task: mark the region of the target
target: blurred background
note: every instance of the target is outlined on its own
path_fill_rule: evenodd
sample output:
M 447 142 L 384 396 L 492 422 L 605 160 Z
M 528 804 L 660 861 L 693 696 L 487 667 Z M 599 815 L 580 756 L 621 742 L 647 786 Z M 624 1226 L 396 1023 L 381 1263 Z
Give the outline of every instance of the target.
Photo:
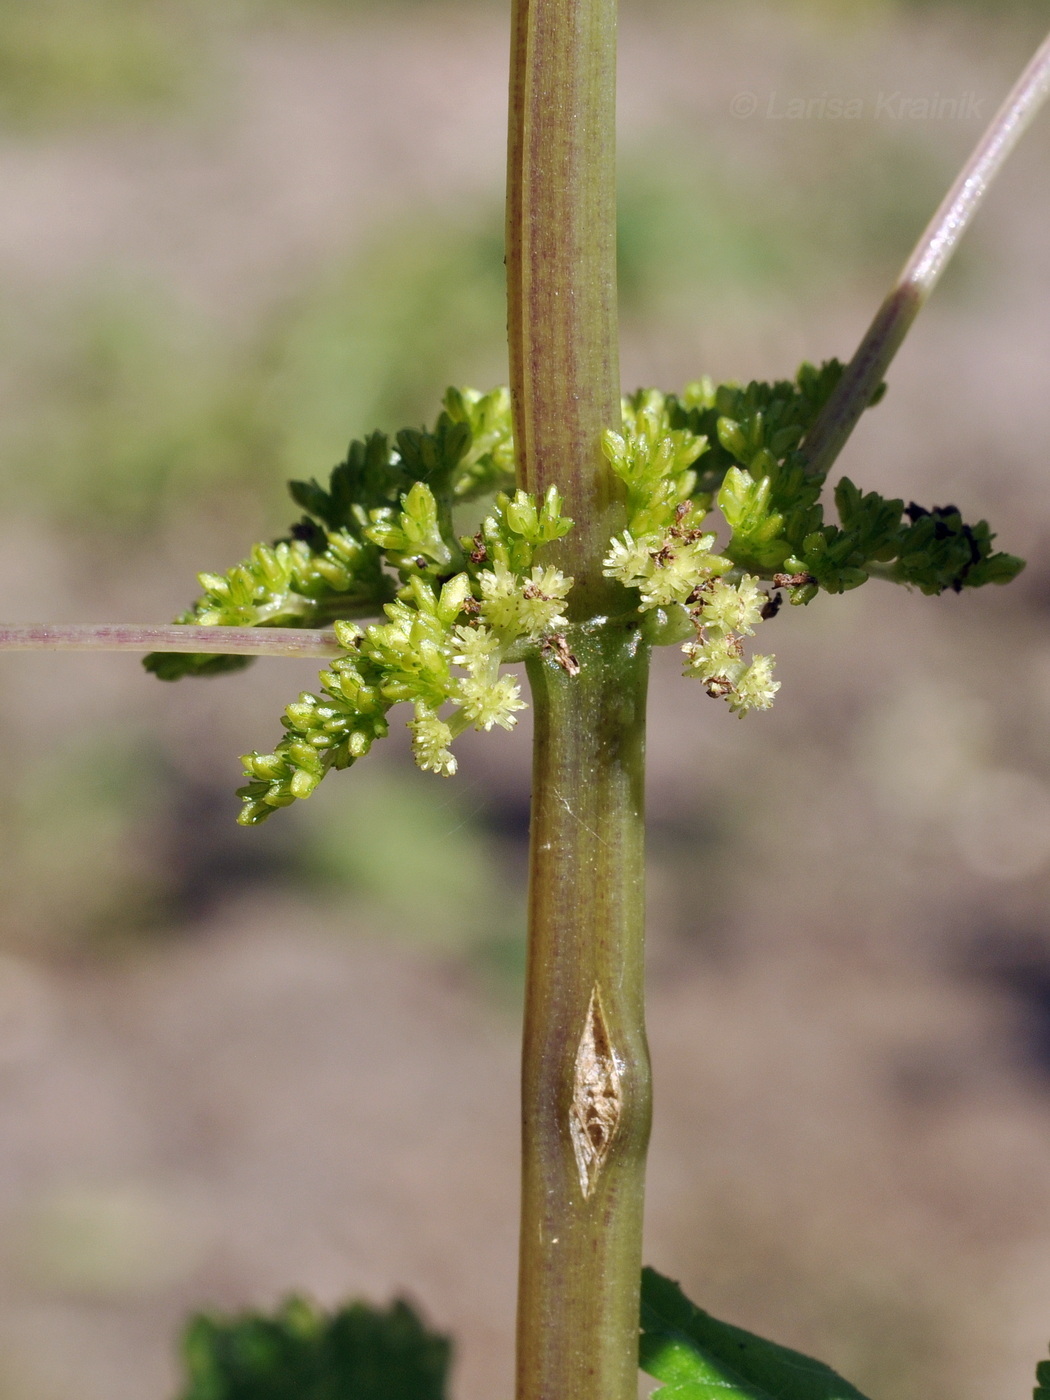
M 679 677 L 675 652 L 657 658 L 650 772 L 651 1036 L 658 1085 L 646 1256 L 713 1311 L 825 1357 L 878 1400 L 1001 1400 L 1026 1394 L 1050 1330 L 1050 566 L 1050 393 L 1050 127 L 1046 115 L 1019 151 L 892 371 L 889 398 L 854 436 L 841 467 L 863 486 L 990 517 L 1003 547 L 1032 561 L 1012 588 L 930 600 L 877 585 L 782 614 L 767 630 L 784 685 L 773 713 L 739 721 Z M 266 660 L 244 675 L 165 687 L 120 657 L 0 656 L 0 1400 L 167 1400 L 176 1390 L 175 1334 L 190 1308 L 270 1305 L 292 1288 L 324 1301 L 406 1294 L 457 1341 L 456 1400 L 509 1395 L 515 1258 L 517 1049 L 527 825 L 529 729 L 461 742 L 461 776 L 448 784 L 413 770 L 402 737 L 259 831 L 235 826 L 239 752 L 272 745 L 283 705 L 316 677 L 310 665 Z M 501 0 L 0 0 L 0 614 L 7 620 L 166 620 L 193 598 L 197 570 L 223 568 L 289 522 L 284 479 L 328 472 L 351 435 L 433 419 L 444 385 L 504 380 L 501 196 L 508 6 Z M 1039 37 L 1045 4 L 623 0 L 621 274 L 624 386 L 791 374 L 801 358 L 848 357 L 913 239 Z

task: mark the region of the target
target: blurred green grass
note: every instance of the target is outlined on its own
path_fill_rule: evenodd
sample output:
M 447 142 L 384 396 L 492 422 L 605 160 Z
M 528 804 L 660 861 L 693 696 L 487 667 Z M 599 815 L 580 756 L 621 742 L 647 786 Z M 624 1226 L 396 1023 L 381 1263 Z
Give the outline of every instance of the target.
M 158 797 L 168 789 L 158 779 L 158 763 L 149 743 L 137 735 L 97 731 L 67 736 L 64 743 L 33 756 L 29 763 L 8 762 L 5 801 L 0 818 L 0 842 L 5 857 L 0 865 L 0 899 L 4 912 L 4 942 L 65 953 L 105 948 L 156 921 L 166 893 L 164 873 L 149 840 L 151 819 L 156 819 Z
M 222 52 L 231 35 L 265 24 L 314 18 L 337 23 L 410 14 L 415 8 L 493 8 L 505 0 L 401 0 L 31 0 L 0 0 L 0 129 L 30 130 L 118 120 L 130 112 L 169 112 L 202 97 L 223 80 Z M 1007 19 L 1035 37 L 1045 23 L 1044 0 L 826 0 L 791 0 L 790 7 L 828 24 L 900 11 L 937 12 L 1000 22 Z M 641 14 L 673 6 L 678 0 L 625 0 L 624 8 Z
M 275 530 L 293 510 L 283 490 L 289 477 L 325 473 L 340 458 L 350 437 L 379 427 L 389 431 L 434 419 L 447 381 L 490 383 L 503 379 L 502 245 L 498 221 L 485 209 L 478 227 L 465 226 L 437 210 L 422 229 L 383 228 L 365 249 L 335 262 L 276 304 L 260 308 L 245 333 L 182 305 L 159 285 L 105 278 L 29 306 L 9 303 L 0 345 L 0 452 L 4 465 L 0 502 L 5 509 L 46 516 L 77 531 L 156 528 L 172 506 L 209 513 L 216 493 L 250 483 L 270 506 Z
M 508 875 L 505 859 L 485 824 L 485 795 L 475 788 L 442 784 L 408 766 L 380 764 L 353 774 L 353 791 L 335 791 L 334 784 L 320 791 L 308 809 L 298 867 L 309 886 L 336 904 L 349 900 L 381 929 L 408 942 L 470 957 L 490 971 L 515 972 L 517 959 L 503 957 L 509 945 L 523 938 L 524 902 Z
M 336 20 L 373 13 L 388 16 L 392 10 L 433 2 L 430 0 L 299 0 L 31 0 L 0 0 L 0 128 L 28 131 L 85 123 L 113 122 L 130 113 L 169 113 L 203 96 L 223 79 L 222 50 L 230 36 L 261 24 L 313 16 Z
M 776 304 L 792 315 L 800 299 L 827 284 L 829 268 L 842 282 L 892 277 L 952 173 L 940 152 L 931 151 L 909 133 L 871 127 L 846 133 L 829 124 L 813 138 L 823 146 L 821 167 L 835 190 L 834 201 L 813 198 L 812 178 L 805 166 L 819 163 L 811 144 L 800 154 L 777 132 L 783 143 L 764 163 L 750 165 L 710 145 L 686 144 L 672 133 L 654 150 L 628 149 L 624 157 L 618 196 L 620 301 L 623 318 L 671 327 L 741 313 L 751 306 Z
M 395 221 L 254 313 L 246 329 L 207 316 L 156 283 L 108 276 L 65 287 L 29 304 L 9 291 L 0 341 L 0 506 L 83 532 L 155 532 L 171 509 L 209 515 L 221 493 L 248 487 L 259 496 L 275 531 L 284 528 L 286 479 L 326 473 L 353 435 L 431 421 L 447 382 L 488 387 L 506 378 L 501 212 L 495 203 L 478 205 L 471 219 L 461 209 L 434 209 L 414 228 Z M 816 234 L 843 277 L 864 277 L 872 264 L 892 267 L 933 201 L 941 170 L 907 143 L 884 137 L 860 176 L 843 171 L 841 211 L 833 223 L 788 177 L 771 190 L 765 176 L 694 156 L 691 167 L 670 158 L 625 160 L 620 199 L 620 273 L 623 315 L 633 325 L 687 324 L 715 296 L 732 307 L 775 298 L 786 306 L 827 274 L 810 256 Z
M 205 36 L 207 9 L 195 3 L 172 4 L 164 0 L 4 0 L 0 5 L 0 124 L 21 129 L 113 116 L 131 107 L 162 108 L 188 96 L 199 74 L 203 55 L 210 47 Z

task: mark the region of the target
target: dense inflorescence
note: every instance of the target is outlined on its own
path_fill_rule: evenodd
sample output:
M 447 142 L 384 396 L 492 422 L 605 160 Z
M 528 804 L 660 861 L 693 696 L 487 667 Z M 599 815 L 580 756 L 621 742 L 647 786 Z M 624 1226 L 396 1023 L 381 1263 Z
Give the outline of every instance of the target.
M 388 731 L 387 713 L 396 703 L 410 703 L 414 755 L 421 768 L 448 776 L 457 770 L 451 742 L 466 729 L 511 728 L 524 705 L 517 679 L 500 668 L 541 650 L 571 675 L 578 669 L 564 606 L 573 581 L 537 555 L 571 528 L 553 487 L 542 500 L 514 488 L 514 458 L 509 393 L 450 389 L 435 427 L 354 441 L 324 487 L 315 480 L 290 482 L 290 493 L 304 513 L 282 540 L 254 546 L 248 558 L 224 574 L 199 574 L 203 594 L 178 622 L 230 626 L 333 626 L 344 653 L 321 673 L 321 694 L 303 693 L 284 713 L 285 736 L 272 752 L 246 754 L 241 821 L 251 825 L 312 792 L 330 769 L 350 766 Z M 1011 579 L 1024 565 L 1014 556 L 993 552 L 988 524 L 966 525 L 954 505 L 929 509 L 861 491 L 844 477 L 833 492 L 839 524 L 825 522 L 821 478 L 809 469 L 803 441 L 842 373 L 835 360 L 818 368 L 804 364 L 795 380 L 739 386 L 697 381 L 677 396 L 644 389 L 624 401 L 621 429 L 605 433 L 603 448 L 612 470 L 623 483 L 626 527 L 610 543 L 603 571 L 625 589 L 625 613 L 641 613 L 648 642 L 682 644 L 686 672 L 739 715 L 770 707 L 777 689 L 771 655 L 745 655 L 745 639 L 788 598 L 805 605 L 820 592 L 841 593 L 877 576 L 934 594 Z M 155 653 L 144 664 L 163 680 L 240 668 L 249 658 Z M 492 502 L 475 534 L 457 533 L 458 508 L 486 497 Z M 708 519 L 716 506 L 726 527 L 722 544 Z
M 375 616 L 395 596 L 396 580 L 384 564 L 402 567 L 393 554 L 387 560 L 384 527 L 393 527 L 400 512 L 402 495 L 425 481 L 437 501 L 467 502 L 514 486 L 509 394 L 504 388 L 485 395 L 450 388 L 434 431 L 403 430 L 392 444 L 382 432 L 351 443 L 344 461 L 333 470 L 326 488 L 314 480 L 289 482 L 290 495 L 306 514 L 291 526 L 285 539 L 254 546 L 249 556 L 224 574 L 203 573 L 197 576 L 204 594 L 175 620 L 179 623 L 228 626 L 320 627 L 350 618 Z M 146 668 L 165 680 L 238 669 L 250 663 L 249 657 L 154 653 L 145 659 Z M 443 540 L 432 522 L 417 554 L 436 548 L 438 556 L 426 555 L 430 564 L 457 557 L 458 545 L 449 527 Z M 408 573 L 414 571 L 411 555 L 405 561 Z
M 1019 558 L 991 551 L 993 538 L 986 521 L 968 527 L 954 505 L 931 510 L 862 491 L 844 477 L 833 492 L 840 524 L 826 523 L 821 496 L 825 479 L 809 469 L 803 440 L 840 378 L 843 366 L 832 360 L 818 369 L 804 363 L 794 381 L 715 386 L 707 379 L 689 385 L 680 397 L 645 389 L 624 402 L 624 429 L 605 433 L 605 454 L 627 488 L 629 530 L 612 542 L 605 572 L 636 591 L 654 641 L 685 638 L 686 674 L 700 678 L 710 694 L 727 700 L 736 714 L 769 707 L 776 691 L 770 655 L 745 659 L 743 641 L 760 621 L 776 614 L 783 588 L 793 604 L 807 604 L 820 591 L 842 593 L 874 576 L 916 587 L 928 595 L 1009 580 L 1024 566 Z M 715 554 L 717 533 L 703 529 L 709 511 L 717 504 L 729 533 Z
M 273 753 L 244 756 L 248 784 L 239 791 L 245 802 L 240 821 L 251 825 L 298 798 L 307 798 L 330 768 L 345 768 L 367 753 L 375 739 L 387 734 L 387 711 L 400 701 L 412 704 L 413 751 L 419 767 L 448 776 L 457 770 L 450 743 L 465 729 L 511 728 L 524 704 L 516 678 L 499 672 L 519 641 L 534 642 L 566 622 L 560 611 L 572 582 L 556 569 L 532 564 L 536 548 L 563 535 L 572 523 L 561 517 L 559 497 L 553 487 L 540 506 L 524 492 L 499 495 L 477 538 L 460 542 L 474 547 L 445 559 L 446 546 L 437 499 L 429 486 L 417 481 L 404 496 L 402 509 L 369 528 L 401 562 L 403 582 L 396 599 L 385 605 L 386 620 L 363 629 L 346 620 L 336 624 L 337 637 L 347 652 L 321 674 L 322 696 L 304 693 L 287 709 L 283 720 L 288 732 Z

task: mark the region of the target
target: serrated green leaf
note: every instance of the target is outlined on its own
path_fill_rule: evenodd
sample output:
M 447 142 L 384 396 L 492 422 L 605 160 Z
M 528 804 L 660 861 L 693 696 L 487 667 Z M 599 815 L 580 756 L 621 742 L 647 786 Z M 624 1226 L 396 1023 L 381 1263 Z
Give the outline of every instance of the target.
M 165 681 L 174 681 L 189 676 L 212 676 L 240 671 L 256 660 L 251 655 L 226 655 L 206 653 L 175 653 L 153 652 L 143 657 L 143 665 L 146 671 Z
M 643 1370 L 666 1384 L 653 1394 L 667 1400 L 865 1400 L 858 1390 L 823 1363 L 714 1318 L 691 1303 L 678 1285 L 650 1268 L 642 1270 L 640 1364 Z
M 384 1311 L 356 1302 L 328 1316 L 300 1298 L 290 1298 L 272 1315 L 248 1313 L 232 1317 L 198 1315 L 189 1322 L 183 1339 L 183 1357 L 188 1380 L 179 1400 L 443 1400 L 451 1348 L 447 1338 L 428 1332 L 411 1308 L 400 1300 Z
M 1050 1400 L 1050 1360 L 1042 1360 L 1036 1366 L 1036 1386 L 1033 1392 L 1033 1400 Z

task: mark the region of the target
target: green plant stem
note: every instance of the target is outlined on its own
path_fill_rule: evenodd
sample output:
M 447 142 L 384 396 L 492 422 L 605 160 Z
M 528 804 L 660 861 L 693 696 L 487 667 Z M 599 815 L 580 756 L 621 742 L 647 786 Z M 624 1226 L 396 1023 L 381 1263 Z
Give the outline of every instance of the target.
M 513 0 L 507 203 L 508 326 L 511 388 L 520 486 L 541 494 L 553 483 L 561 490 L 576 528 L 557 550 L 557 562 L 577 578 L 572 605 L 578 618 L 600 609 L 612 593 L 600 570 L 610 537 L 620 527 L 621 487 L 601 457 L 600 432 L 621 422 L 616 299 L 615 142 L 616 0 Z
M 190 624 L 0 624 L 0 652 L 33 650 L 64 651 L 150 652 L 232 654 L 275 657 L 329 659 L 346 654 L 332 629 L 199 626 Z M 512 664 L 530 659 L 540 644 L 523 639 L 506 648 L 503 661 Z
M 184 625 L 122 624 L 0 624 L 0 650 L 49 650 L 202 653 L 318 658 L 330 658 L 342 655 L 344 651 L 331 630 L 284 628 L 237 628 Z
M 576 526 L 550 555 L 574 580 L 567 643 L 581 667 L 564 669 L 553 651 L 528 663 L 536 710 L 530 882 L 530 923 L 523 1056 L 523 1173 L 517 1379 L 517 1400 L 635 1400 L 642 1214 L 650 1097 L 643 1005 L 643 726 L 648 657 L 635 623 L 608 619 L 615 588 L 601 574 L 609 539 L 625 523 L 620 486 L 601 453 L 601 433 L 621 423 L 615 291 L 615 0 L 516 0 L 513 6 L 507 224 L 508 310 L 511 386 L 520 485 L 541 495 L 554 484 Z
M 581 666 L 579 676 L 569 676 L 548 656 L 528 665 L 535 706 L 535 734 L 529 941 L 523 1063 L 523 1187 L 518 1342 L 518 1397 L 527 1400 L 636 1400 L 639 1287 L 645 1161 L 651 1110 L 650 1076 L 644 1026 L 644 844 L 643 811 L 644 717 L 649 654 L 636 628 L 602 621 L 590 629 L 572 629 L 568 641 Z M 593 1179 L 582 1176 L 571 1123 L 594 1148 Z
M 801 446 L 812 472 L 825 475 L 848 439 L 880 383 L 913 322 L 938 281 L 999 170 L 1050 94 L 1050 39 L 1048 35 L 1012 89 L 915 246 L 894 287 L 879 310 L 835 390 Z

